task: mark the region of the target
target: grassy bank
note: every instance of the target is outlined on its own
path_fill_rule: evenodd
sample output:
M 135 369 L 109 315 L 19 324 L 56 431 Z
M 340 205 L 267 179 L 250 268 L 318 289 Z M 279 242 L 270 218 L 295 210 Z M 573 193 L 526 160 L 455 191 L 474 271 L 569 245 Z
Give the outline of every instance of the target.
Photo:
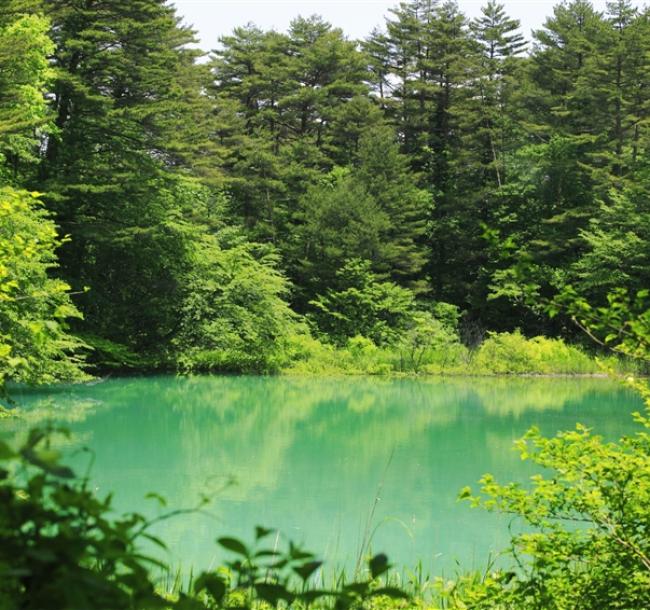
M 404 342 L 382 347 L 363 337 L 353 337 L 342 347 L 324 343 L 310 337 L 297 337 L 291 347 L 290 362 L 281 370 L 284 374 L 307 375 L 375 375 L 406 374 L 439 375 L 602 375 L 609 371 L 618 374 L 640 374 L 644 372 L 639 364 L 613 355 L 605 356 L 594 356 L 578 346 L 570 345 L 562 340 L 544 337 L 525 338 L 519 331 L 511 333 L 491 333 L 478 347 L 471 349 L 452 336 L 427 345 L 419 345 L 414 342 Z

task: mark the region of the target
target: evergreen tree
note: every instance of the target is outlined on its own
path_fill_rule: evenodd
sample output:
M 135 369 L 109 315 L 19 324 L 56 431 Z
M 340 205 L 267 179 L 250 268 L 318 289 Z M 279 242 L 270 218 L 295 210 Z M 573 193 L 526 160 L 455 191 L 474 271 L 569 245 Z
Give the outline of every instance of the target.
M 174 304 L 180 281 L 175 272 L 183 259 L 182 235 L 178 232 L 180 207 L 172 194 L 175 186 L 165 172 L 187 168 L 200 172 L 203 156 L 212 150 L 209 127 L 210 105 L 201 92 L 204 71 L 194 63 L 200 53 L 187 47 L 194 40 L 193 33 L 181 25 L 172 7 L 159 0 L 116 1 L 102 4 L 61 0 L 45 4 L 52 25 L 51 36 L 55 45 L 52 61 L 57 76 L 50 96 L 55 129 L 47 138 L 38 176 L 31 182 L 47 194 L 47 201 L 63 230 L 73 239 L 61 249 L 62 273 L 78 291 L 89 285 L 92 291 L 79 301 L 87 320 L 87 329 L 146 350 L 160 346 L 175 325 Z
M 491 0 L 482 10 L 482 16 L 472 21 L 471 28 L 474 38 L 480 44 L 481 56 L 475 67 L 473 87 L 477 94 L 469 99 L 465 114 L 464 129 L 474 140 L 467 148 L 470 155 L 475 157 L 474 161 L 480 168 L 476 181 L 481 185 L 500 187 L 507 181 L 505 162 L 506 156 L 518 142 L 513 136 L 515 112 L 512 99 L 515 87 L 514 79 L 520 64 L 517 59 L 525 50 L 527 44 L 519 31 L 520 23 L 506 16 L 503 5 Z
M 471 22 L 470 26 L 477 53 L 468 64 L 467 93 L 451 110 L 457 122 L 460 140 L 456 155 L 449 161 L 457 181 L 457 197 L 452 201 L 443 224 L 439 239 L 448 231 L 454 242 L 463 244 L 463 257 L 449 258 L 452 274 L 445 281 L 444 296 L 464 305 L 470 312 L 471 317 L 485 325 L 493 326 L 509 314 L 487 301 L 493 268 L 488 243 L 484 238 L 486 227 L 500 227 L 502 222 L 501 191 L 508 186 L 510 164 L 515 151 L 525 139 L 517 120 L 520 110 L 517 98 L 518 79 L 522 76 L 524 61 L 521 56 L 527 44 L 519 31 L 519 22 L 508 17 L 502 5 L 492 1 L 482 8 L 482 16 Z M 464 267 L 467 280 L 463 283 L 456 280 Z M 442 262 L 434 259 L 434 267 Z
M 301 287 L 301 305 L 323 291 L 334 281 L 339 270 L 349 259 L 362 259 L 368 261 L 374 273 L 421 291 L 428 287 L 422 279 L 422 270 L 426 261 L 425 241 L 426 221 L 430 213 L 431 199 L 427 192 L 416 187 L 416 178 L 408 166 L 408 158 L 401 154 L 392 129 L 384 124 L 370 129 L 361 136 L 357 155 L 352 166 L 334 169 L 328 178 L 309 188 L 302 200 L 300 212 L 296 216 L 295 237 L 289 239 L 287 250 L 292 252 L 290 262 L 291 274 L 297 285 Z
M 599 128 L 599 150 L 592 155 L 591 163 L 594 167 L 598 191 L 601 196 L 605 195 L 612 184 L 619 189 L 624 188 L 626 181 L 635 181 L 635 171 L 639 166 L 639 155 L 644 149 L 641 135 L 642 127 L 648 120 L 648 104 L 647 77 L 650 67 L 650 61 L 647 50 L 650 39 L 650 21 L 640 15 L 629 0 L 619 0 L 607 3 L 606 19 L 609 26 L 588 85 L 592 90 L 600 92 L 607 111 Z
M 638 270 L 628 275 L 622 271 L 626 257 L 631 262 L 643 255 L 642 238 L 625 223 L 625 213 L 638 220 L 643 218 L 640 193 L 647 191 L 647 175 L 642 161 L 645 89 L 643 73 L 647 73 L 647 19 L 640 16 L 627 1 L 609 3 L 607 17 L 597 13 L 590 3 L 581 0 L 557 6 L 543 29 L 536 33 L 537 42 L 529 64 L 528 78 L 521 90 L 529 119 L 522 122 L 523 128 L 539 142 L 522 147 L 517 152 L 509 185 L 501 198 L 503 206 L 502 217 L 510 220 L 502 226 L 537 267 L 539 283 L 548 290 L 574 279 L 593 299 L 602 300 L 610 282 L 606 277 L 608 273 L 627 284 L 638 284 Z M 630 249 L 633 243 L 640 248 L 633 256 Z
M 592 303 L 606 304 L 606 295 L 616 289 L 626 289 L 632 294 L 645 290 L 650 283 L 650 211 L 647 194 L 642 189 L 631 187 L 621 192 L 613 191 L 610 196 L 610 202 L 602 204 L 597 216 L 591 220 L 589 227 L 581 234 L 586 243 L 586 251 L 573 266 L 570 278 L 573 285 Z
M 366 96 L 366 61 L 353 42 L 346 40 L 341 31 L 317 17 L 294 19 L 287 34 L 264 32 L 251 25 L 236 29 L 232 35 L 221 38 L 221 48 L 215 53 L 212 64 L 214 83 L 211 93 L 217 106 L 228 100 L 245 120 L 244 130 L 225 166 L 228 187 L 232 195 L 233 212 L 246 223 L 253 238 L 278 242 L 278 235 L 291 232 L 290 220 L 300 198 L 310 184 L 314 183 L 322 172 L 331 170 L 335 164 L 348 161 L 365 126 L 379 121 L 378 113 Z
M 353 175 L 388 218 L 389 224 L 386 231 L 381 234 L 382 258 L 374 268 L 376 272 L 388 277 L 400 284 L 422 289 L 428 286 L 421 274 L 426 262 L 426 229 L 433 205 L 432 199 L 426 190 L 417 188 L 417 176 L 410 170 L 408 157 L 400 153 L 399 147 L 392 129 L 384 125 L 367 130 L 360 139 L 358 152 L 354 166 Z

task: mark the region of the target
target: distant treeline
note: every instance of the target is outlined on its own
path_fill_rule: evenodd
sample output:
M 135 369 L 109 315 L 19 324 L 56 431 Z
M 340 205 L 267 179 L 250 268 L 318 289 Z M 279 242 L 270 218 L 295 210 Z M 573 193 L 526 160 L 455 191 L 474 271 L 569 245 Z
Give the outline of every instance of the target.
M 270 370 L 282 364 L 282 350 L 290 336 L 310 334 L 337 345 L 358 334 L 380 345 L 435 319 L 438 311 L 460 312 L 461 338 L 468 344 L 487 330 L 568 336 L 571 324 L 560 316 L 552 320 L 523 306 L 519 300 L 522 264 L 530 292 L 544 300 L 568 285 L 593 304 L 602 303 L 615 286 L 635 292 L 650 285 L 650 13 L 625 0 L 609 2 L 603 14 L 585 0 L 561 3 L 529 42 L 499 3 L 488 1 L 479 19 L 467 20 L 455 2 L 414 0 L 392 9 L 384 28 L 357 42 L 316 16 L 294 20 L 286 34 L 244 26 L 215 42 L 208 60 L 196 47 L 195 33 L 182 23 L 171 3 L 161 0 L 6 0 L 0 10 L 0 180 L 2 186 L 0 298 L 0 351 L 24 357 L 5 337 L 39 348 L 56 337 L 55 359 L 79 346 L 64 337 L 71 316 L 73 333 L 96 348 L 94 358 L 118 367 L 177 361 L 190 368 L 199 355 L 228 370 Z M 60 283 L 46 284 L 52 272 L 71 287 L 71 301 Z M 36 224 L 48 235 L 30 245 Z M 52 221 L 59 227 L 60 247 L 51 233 Z M 33 211 L 38 199 L 48 213 Z M 14 370 L 32 365 L 15 361 Z

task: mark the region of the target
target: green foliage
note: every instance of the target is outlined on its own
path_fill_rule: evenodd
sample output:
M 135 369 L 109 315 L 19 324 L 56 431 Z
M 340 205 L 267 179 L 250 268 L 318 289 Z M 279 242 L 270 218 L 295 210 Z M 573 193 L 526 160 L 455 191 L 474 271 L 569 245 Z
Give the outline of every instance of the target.
M 208 80 L 207 70 L 195 63 L 201 53 L 187 46 L 194 40 L 192 31 L 180 25 L 172 6 L 157 0 L 117 1 L 104 4 L 81 5 L 73 0 L 44 3 L 54 47 L 50 62 L 56 78 L 46 91 L 55 127 L 43 141 L 38 170 L 28 180 L 36 185 L 56 221 L 72 237 L 60 250 L 61 274 L 78 292 L 89 286 L 92 290 L 78 304 L 85 317 L 84 331 L 142 352 L 163 351 L 173 330 L 178 309 L 189 234 L 199 230 L 185 219 L 192 204 L 202 205 L 190 180 L 180 181 L 173 172 L 189 171 L 210 183 L 215 176 L 204 167 L 205 155 L 217 160 L 219 153 L 207 138 L 211 105 L 202 92 Z
M 431 364 L 434 360 L 433 355 L 445 354 L 446 358 L 461 348 L 457 332 L 450 322 L 455 321 L 450 307 L 443 309 L 442 304 L 438 304 L 437 309 L 448 315 L 445 319 L 438 319 L 428 312 L 416 312 L 409 327 L 399 339 L 400 370 L 416 373 L 420 372 L 424 364 Z M 442 362 L 443 370 L 446 362 Z
M 518 331 L 511 333 L 491 333 L 478 349 L 473 360 L 473 370 L 488 372 L 492 374 L 587 374 L 600 372 L 597 363 L 580 349 L 566 344 L 562 340 L 543 337 L 537 337 L 528 340 Z
M 366 189 L 348 170 L 337 168 L 319 184 L 309 188 L 302 202 L 304 222 L 297 231 L 300 248 L 300 269 L 296 272 L 302 284 L 312 296 L 335 283 L 338 272 L 348 260 L 358 258 L 370 261 L 369 266 L 375 266 L 382 261 L 383 237 L 390 227 L 390 218 Z
M 156 562 L 139 555 L 135 540 L 146 537 L 144 517 L 131 514 L 112 521 L 108 515 L 111 509 L 110 498 L 101 500 L 93 495 L 86 480 L 77 480 L 69 469 L 59 464 L 59 454 L 52 449 L 45 431 L 35 429 L 30 433 L 25 445 L 15 452 L 4 443 L 0 444 L 3 465 L 0 486 L 0 569 L 4 575 L 0 587 L 0 607 L 41 608 L 45 606 L 53 608 L 124 608 L 162 606 L 162 600 L 156 593 L 148 571 Z M 35 467 L 29 473 L 7 469 L 11 462 L 20 458 L 22 464 Z
M 9 0 L 0 17 L 0 180 L 26 190 L 38 190 L 57 224 L 71 237 L 59 249 L 59 275 L 81 296 L 75 301 L 84 317 L 73 329 L 104 343 L 94 356 L 99 365 L 144 367 L 175 365 L 181 312 L 192 299 L 187 286 L 200 287 L 195 254 L 204 236 L 228 228 L 252 244 L 272 244 L 278 256 L 273 268 L 293 284 L 281 297 L 300 315 L 342 289 L 336 274 L 350 259 L 366 259 L 379 280 L 412 290 L 418 298 L 450 303 L 463 311 L 465 325 L 502 332 L 521 328 L 526 335 L 572 336 L 565 316 L 550 320 L 515 303 L 518 260 L 526 259 L 543 300 L 570 282 L 581 296 L 603 306 L 612 287 L 642 290 L 647 285 L 648 117 L 649 14 L 626 0 L 610 3 L 602 14 L 585 0 L 561 3 L 534 36 L 529 52 L 517 21 L 497 2 L 489 0 L 478 18 L 469 21 L 455 2 L 408 0 L 393 10 L 384 27 L 360 45 L 319 17 L 297 18 L 285 33 L 244 26 L 223 37 L 208 62 L 202 62 L 193 31 L 183 25 L 170 1 L 127 0 L 79 5 L 78 1 Z M 222 342 L 190 340 L 192 355 L 206 369 L 271 370 L 280 366 L 280 352 L 261 363 L 235 362 L 254 333 L 241 331 L 249 338 L 226 355 Z M 315 315 L 341 346 L 358 334 L 381 346 L 410 327 L 395 320 L 386 322 L 400 332 L 368 327 L 374 314 L 349 313 L 348 328 L 335 329 L 318 306 Z M 400 300 L 386 286 L 370 300 Z
M 650 309 L 648 309 L 649 290 L 641 290 L 636 293 L 631 293 L 624 288 L 615 289 L 607 294 L 607 304 L 603 306 L 594 306 L 578 294 L 572 286 L 567 286 L 546 307 L 551 316 L 566 311 L 576 324 L 594 340 L 612 352 L 646 363 L 650 360 Z
M 82 372 L 83 357 L 79 353 L 84 344 L 68 333 L 67 324 L 71 318 L 79 318 L 80 314 L 70 299 L 69 286 L 63 281 L 50 277 L 51 270 L 57 266 L 55 250 L 61 243 L 54 224 L 42 208 L 36 194 L 4 187 L 0 191 L 0 389 L 9 380 L 28 383 L 42 384 L 65 380 L 77 380 L 85 378 Z
M 521 457 L 552 471 L 552 475 L 534 475 L 531 489 L 514 484 L 500 485 L 489 475 L 482 479 L 482 496 L 471 498 L 474 505 L 517 515 L 531 528 L 514 536 L 512 552 L 519 562 L 520 571 L 500 573 L 475 601 L 476 608 L 573 608 L 577 610 L 607 608 L 644 608 L 650 604 L 650 522 L 647 508 L 650 496 L 650 421 L 638 414 L 637 419 L 643 428 L 634 436 L 623 438 L 617 443 L 607 443 L 580 425 L 573 431 L 559 433 L 555 438 L 545 438 L 536 430 L 531 430 L 518 444 Z M 469 497 L 469 490 L 460 495 Z
M 603 302 L 605 293 L 615 288 L 625 288 L 632 291 L 639 291 L 649 285 L 650 253 L 649 244 L 647 239 L 650 217 L 648 209 L 648 195 L 645 182 L 641 182 L 637 186 L 611 192 L 607 202 L 603 202 L 598 211 L 581 235 L 586 244 L 586 251 L 572 267 L 572 282 L 582 295 L 590 299 Z
M 578 610 L 596 610 L 602 608 L 646 608 L 650 602 L 650 521 L 647 509 L 650 497 L 650 388 L 646 381 L 640 382 L 629 376 L 628 383 L 640 392 L 646 403 L 646 414 L 635 413 L 634 417 L 639 426 L 636 434 L 624 437 L 615 443 L 607 442 L 579 423 L 574 431 L 560 432 L 553 438 L 546 438 L 534 427 L 517 444 L 521 457 L 544 469 L 532 477 L 529 485 L 500 484 L 490 475 L 483 476 L 481 494 L 474 497 L 468 487 L 461 492 L 461 498 L 469 500 L 476 506 L 517 516 L 523 523 L 513 536 L 510 554 L 516 567 L 514 571 L 499 570 L 482 582 L 470 583 L 456 607 L 466 607 L 466 601 L 476 608 L 574 608 Z M 593 307 L 569 287 L 546 307 L 553 316 L 565 309 L 585 332 L 603 344 L 634 359 L 647 361 L 650 353 L 650 313 L 647 308 L 647 291 L 642 291 L 631 298 L 624 289 L 610 292 L 607 306 Z
M 50 23 L 40 12 L 39 2 L 6 1 L 0 20 L 0 164 L 6 164 L 6 169 L 0 169 L 0 178 L 19 179 L 20 164 L 37 160 L 38 134 L 47 130 L 49 120 L 44 90 L 53 73 L 47 59 L 53 50 L 53 45 L 48 35 Z
M 173 345 L 179 352 L 178 361 L 184 370 L 242 371 L 263 373 L 277 371 L 284 363 L 287 342 L 291 336 L 301 331 L 297 317 L 289 308 L 286 299 L 289 287 L 287 280 L 277 269 L 278 257 L 268 248 L 240 241 L 223 246 L 215 236 L 206 236 L 193 247 L 191 271 L 186 275 L 185 296 L 180 312 L 180 323 Z
M 312 554 L 289 542 L 286 551 L 268 542 L 273 530 L 256 527 L 254 547 L 234 538 L 221 536 L 217 543 L 234 557 L 224 567 L 198 574 L 186 591 L 183 587 L 171 594 L 162 594 L 153 573 L 167 567 L 159 561 L 141 552 L 144 542 L 165 549 L 165 543 L 148 531 L 155 522 L 189 512 L 183 509 L 168 511 L 152 521 L 134 513 L 114 517 L 110 496 L 101 499 L 95 495 L 87 478 L 78 479 L 70 469 L 60 463 L 60 455 L 52 446 L 54 430 L 32 429 L 24 445 L 15 450 L 0 440 L 0 574 L 0 608 L 41 608 L 68 609 L 85 608 L 110 609 L 163 608 L 182 610 L 253 608 L 262 606 L 273 608 L 359 608 L 376 600 L 409 598 L 402 590 L 381 583 L 390 567 L 385 555 L 376 555 L 369 560 L 366 573 L 350 582 L 339 582 L 331 588 L 317 587 L 315 576 L 322 566 Z M 190 511 L 202 510 L 202 503 Z M 155 494 L 149 494 L 153 498 L 165 502 Z
M 88 335 L 82 334 L 78 337 L 89 347 L 91 351 L 86 360 L 90 366 L 95 366 L 102 371 L 116 371 L 121 372 L 142 369 L 154 369 L 159 363 L 155 360 L 149 359 L 145 356 L 134 352 L 126 346 L 95 335 Z
M 585 353 L 581 348 L 566 344 L 563 340 L 538 337 L 527 339 L 518 331 L 511 333 L 491 333 L 475 350 L 470 350 L 460 342 L 457 332 L 428 312 L 415 311 L 406 329 L 391 343 L 380 346 L 364 336 L 354 336 L 339 345 L 324 343 L 308 335 L 295 335 L 289 339 L 286 363 L 282 370 L 287 375 L 418 375 L 603 375 L 605 370 L 627 375 L 646 370 L 634 361 L 619 357 L 604 357 L 597 360 Z
M 331 289 L 310 303 L 314 309 L 312 316 L 318 331 L 324 334 L 337 345 L 341 345 L 357 334 L 370 339 L 378 345 L 386 344 L 394 341 L 407 326 L 412 318 L 415 303 L 413 294 L 391 282 L 382 282 L 370 270 L 370 262 L 354 259 L 345 264 L 337 273 L 337 281 L 338 289 Z
M 288 234 L 292 225 L 291 219 L 306 188 L 322 173 L 348 163 L 364 127 L 377 121 L 378 113 L 367 96 L 365 60 L 354 42 L 345 39 L 343 33 L 318 17 L 298 18 L 292 22 L 288 33 L 264 32 L 252 25 L 236 28 L 231 35 L 222 38 L 211 65 L 215 83 L 212 92 L 217 105 L 227 110 L 222 116 L 228 117 L 223 128 L 228 155 L 225 161 L 226 181 L 232 195 L 232 208 L 249 229 L 254 240 L 281 240 L 289 245 Z
M 298 226 L 289 229 L 292 233 L 289 265 L 297 283 L 309 299 L 336 283 L 335 275 L 347 260 L 357 258 L 369 260 L 373 271 L 400 284 L 422 289 L 427 283 L 420 278 L 426 257 L 422 242 L 431 205 L 431 198 L 427 192 L 418 188 L 415 183 L 416 176 L 409 170 L 407 157 L 400 153 L 393 131 L 385 125 L 376 125 L 360 134 L 358 148 L 350 166 L 334 168 L 328 175 L 309 187 L 300 202 L 300 210 L 293 216 Z

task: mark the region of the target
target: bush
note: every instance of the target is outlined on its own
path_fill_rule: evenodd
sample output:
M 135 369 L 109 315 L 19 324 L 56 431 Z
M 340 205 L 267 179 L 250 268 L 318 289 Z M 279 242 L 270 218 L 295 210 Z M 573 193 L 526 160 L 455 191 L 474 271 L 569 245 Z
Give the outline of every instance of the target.
M 474 357 L 472 364 L 473 369 L 480 373 L 499 374 L 581 374 L 596 373 L 600 370 L 595 362 L 577 347 L 570 346 L 561 340 L 542 337 L 536 337 L 532 339 L 527 339 L 518 331 L 511 333 L 490 333 L 487 339 L 482 343 Z
M 411 322 L 415 306 L 414 296 L 410 291 L 390 282 L 382 282 L 370 269 L 370 262 L 355 259 L 347 262 L 337 273 L 338 288 L 329 290 L 310 303 L 315 308 L 311 316 L 319 333 L 325 336 L 336 345 L 343 346 L 349 339 L 358 335 L 368 338 L 378 345 L 385 345 L 395 341 Z
M 40 206 L 40 202 L 35 194 L 4 187 L 0 189 L 0 393 L 7 380 L 36 384 L 83 379 L 81 350 L 84 344 L 68 332 L 67 321 L 82 316 L 70 300 L 69 287 L 65 282 L 50 277 L 50 271 L 57 266 L 55 250 L 61 243 L 54 224 Z
M 258 245 L 244 242 L 231 244 L 225 249 L 214 236 L 207 236 L 195 246 L 192 268 L 187 279 L 186 294 L 182 307 L 179 332 L 173 342 L 181 369 L 232 372 L 249 372 L 264 373 L 277 371 L 285 364 L 289 338 L 299 332 L 298 318 L 291 310 L 286 300 L 289 289 L 288 281 L 277 268 L 277 255 Z
M 595 610 L 620 608 L 641 610 L 650 606 L 650 452 L 650 419 L 637 415 L 643 428 L 636 436 L 623 438 L 617 443 L 607 443 L 579 424 L 574 431 L 560 433 L 554 438 L 545 438 L 534 428 L 518 444 L 521 457 L 551 472 L 532 476 L 532 488 L 528 489 L 516 484 L 500 485 L 488 474 L 482 480 L 482 496 L 472 496 L 468 488 L 461 495 L 477 506 L 519 516 L 527 526 L 511 540 L 513 564 L 521 568 L 515 572 L 500 571 L 472 592 L 474 608 L 550 609 Z
M 481 495 L 473 495 L 469 487 L 461 492 L 461 498 L 469 499 L 473 505 L 519 517 L 522 523 L 513 536 L 509 554 L 516 570 L 500 570 L 479 581 L 465 578 L 448 588 L 449 607 L 460 608 L 519 610 L 557 609 L 590 610 L 612 609 L 643 610 L 650 607 L 650 434 L 650 387 L 629 377 L 628 382 L 645 398 L 646 414 L 636 413 L 634 417 L 641 427 L 635 435 L 623 437 L 616 443 L 608 443 L 579 423 L 573 431 L 559 433 L 553 438 L 544 437 L 533 428 L 517 444 L 522 459 L 530 460 L 543 471 L 531 477 L 531 485 L 500 484 L 490 475 L 483 476 Z M 570 301 L 570 307 L 578 307 L 581 318 L 578 322 L 593 336 L 606 332 L 604 343 L 613 345 L 622 354 L 647 361 L 650 354 L 650 309 L 639 314 L 615 294 L 608 308 L 594 309 L 585 302 Z
M 448 319 L 441 320 L 426 312 L 418 312 L 413 315 L 412 321 L 408 329 L 401 337 L 397 345 L 399 353 L 399 371 L 419 373 L 425 365 L 431 365 L 435 362 L 440 363 L 444 369 L 448 357 L 460 347 L 458 336 Z
M 337 346 L 322 342 L 306 333 L 295 335 L 289 340 L 285 353 L 286 358 L 283 372 L 291 374 L 321 375 L 400 374 L 461 375 L 549 375 L 602 374 L 604 370 L 618 369 L 627 373 L 635 369 L 630 363 L 611 357 L 600 362 L 591 358 L 577 347 L 568 345 L 561 340 L 542 337 L 527 339 L 520 333 L 492 333 L 474 354 L 461 343 L 457 333 L 448 325 L 426 312 L 414 312 L 409 325 L 393 343 L 379 346 L 369 338 L 359 335 L 349 338 L 345 344 Z

